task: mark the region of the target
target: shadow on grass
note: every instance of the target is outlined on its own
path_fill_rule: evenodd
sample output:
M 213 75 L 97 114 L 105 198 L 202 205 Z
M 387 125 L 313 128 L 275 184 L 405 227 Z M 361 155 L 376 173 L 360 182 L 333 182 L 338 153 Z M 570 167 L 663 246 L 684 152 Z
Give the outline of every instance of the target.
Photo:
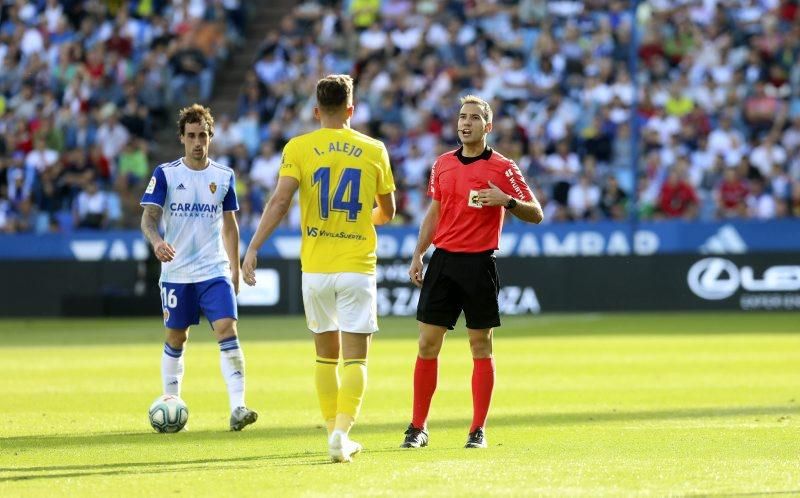
M 61 448 L 148 444 L 175 445 L 230 441 L 240 438 L 250 440 L 279 440 L 307 436 L 316 432 L 322 434 L 319 428 L 310 425 L 306 427 L 266 428 L 260 429 L 256 427 L 241 433 L 232 433 L 224 431 L 195 431 L 170 435 L 151 433 L 104 433 L 43 436 L 27 436 L 0 438 L 0 446 L 6 454 L 17 451 L 37 451 Z M 800 405 L 776 405 L 769 406 L 710 407 L 644 411 L 619 411 L 500 415 L 490 418 L 489 427 L 542 427 L 566 425 L 587 425 L 612 422 L 653 421 L 665 420 L 756 416 L 793 415 L 800 414 Z M 73 474 L 24 474 L 32 472 L 81 471 L 78 475 L 83 475 L 87 472 L 103 475 L 137 473 L 137 468 L 147 468 L 149 473 L 153 467 L 168 466 L 184 468 L 191 465 L 230 462 L 238 465 L 248 462 L 261 462 L 279 459 L 309 459 L 298 464 L 321 463 L 319 452 L 308 452 L 259 456 L 182 461 L 58 466 L 0 468 L 0 473 L 23 473 L 0 478 L 0 482 L 38 478 L 69 477 Z M 356 431 L 360 434 L 371 434 L 396 433 L 398 445 L 407 421 L 399 420 L 393 423 L 359 424 Z M 434 429 L 468 428 L 469 418 L 451 418 L 442 420 L 432 420 Z M 384 452 L 403 451 L 398 448 L 373 449 L 369 452 Z
M 205 471 L 234 469 L 239 470 L 262 466 L 266 463 L 272 466 L 280 467 L 334 465 L 323 451 L 307 451 L 302 453 L 286 453 L 255 456 L 214 458 L 177 461 L 128 462 L 101 464 L 0 468 L 0 473 L 10 473 L 10 476 L 0 476 L 0 483 L 7 482 L 92 476 L 105 476 L 170 473 L 197 470 Z M 404 452 L 399 448 L 394 449 L 369 449 L 370 454 L 382 453 Z M 426 453 L 435 452 L 435 449 L 426 449 Z M 450 448 L 442 448 L 437 451 L 444 451 Z

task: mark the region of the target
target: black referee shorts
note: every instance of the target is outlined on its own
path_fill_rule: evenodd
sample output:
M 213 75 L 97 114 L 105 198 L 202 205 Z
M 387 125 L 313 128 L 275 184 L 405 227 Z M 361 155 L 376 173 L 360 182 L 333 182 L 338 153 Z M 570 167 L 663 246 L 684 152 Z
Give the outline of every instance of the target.
M 499 282 L 494 256 L 491 251 L 480 253 L 454 253 L 439 249 L 435 249 L 425 274 L 417 308 L 417 320 L 427 324 L 445 326 L 452 331 L 462 310 L 465 316 L 467 329 L 485 329 L 500 326 L 498 298 Z

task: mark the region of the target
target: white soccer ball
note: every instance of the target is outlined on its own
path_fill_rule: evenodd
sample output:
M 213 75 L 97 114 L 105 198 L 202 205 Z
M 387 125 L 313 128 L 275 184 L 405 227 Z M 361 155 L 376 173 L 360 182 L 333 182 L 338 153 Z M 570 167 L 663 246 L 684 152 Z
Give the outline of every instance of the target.
M 161 395 L 150 406 L 148 413 L 151 426 L 157 431 L 163 433 L 172 433 L 177 432 L 184 428 L 188 420 L 189 413 L 188 408 L 184 401 L 177 396 L 171 395 Z

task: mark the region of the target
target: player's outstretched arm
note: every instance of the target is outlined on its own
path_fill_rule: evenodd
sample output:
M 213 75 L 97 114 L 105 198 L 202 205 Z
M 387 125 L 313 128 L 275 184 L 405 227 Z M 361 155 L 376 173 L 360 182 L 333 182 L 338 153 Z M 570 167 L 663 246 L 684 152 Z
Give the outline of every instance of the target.
M 423 257 L 430 246 L 438 223 L 440 212 L 440 201 L 432 200 L 427 212 L 420 227 L 418 241 L 417 245 L 414 252 L 408 273 L 412 283 L 418 287 L 422 287 L 423 277 Z
M 376 194 L 376 200 L 377 206 L 372 211 L 372 221 L 374 225 L 382 225 L 392 220 L 396 213 L 396 205 L 394 191 L 387 194 Z
M 243 281 L 251 286 L 255 285 L 255 270 L 257 263 L 257 252 L 266 240 L 274 231 L 288 211 L 295 193 L 299 187 L 299 183 L 297 179 L 287 176 L 280 176 L 275 191 L 268 202 L 260 220 L 259 224 L 254 235 L 248 246 L 242 266 Z
M 223 244 L 230 263 L 232 284 L 233 284 L 236 296 L 238 295 L 240 278 L 239 241 L 239 228 L 234 211 L 223 211 L 223 219 L 222 232 Z
M 162 209 L 157 205 L 144 205 L 144 209 L 141 222 L 141 228 L 142 232 L 152 246 L 157 259 L 162 262 L 169 262 L 173 260 L 175 256 L 175 250 L 172 245 L 163 240 L 158 229 L 162 214 Z

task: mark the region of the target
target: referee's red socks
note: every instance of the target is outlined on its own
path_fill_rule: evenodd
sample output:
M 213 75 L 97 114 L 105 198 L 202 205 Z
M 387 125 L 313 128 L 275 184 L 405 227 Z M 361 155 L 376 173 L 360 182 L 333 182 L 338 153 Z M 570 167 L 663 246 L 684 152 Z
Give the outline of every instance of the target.
M 491 400 L 495 377 L 495 365 L 493 357 L 488 358 L 473 358 L 472 392 L 473 402 L 473 421 L 469 432 L 471 433 L 481 426 L 485 428 L 485 424 Z
M 436 389 L 438 376 L 438 358 L 425 359 L 417 357 L 414 373 L 414 392 L 412 426 L 419 428 L 424 428 L 426 423 L 433 395 Z

